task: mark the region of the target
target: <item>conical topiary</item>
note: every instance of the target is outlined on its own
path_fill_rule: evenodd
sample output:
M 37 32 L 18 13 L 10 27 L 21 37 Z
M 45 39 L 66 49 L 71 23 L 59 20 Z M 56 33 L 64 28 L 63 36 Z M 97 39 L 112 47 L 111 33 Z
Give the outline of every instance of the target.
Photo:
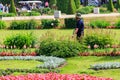
M 117 10 L 120 9 L 120 0 L 117 0 L 117 5 L 116 6 Z
M 57 3 L 57 9 L 61 11 L 63 13 L 67 13 L 68 6 L 69 2 L 69 0 L 58 0 L 56 1 Z
M 80 6 L 80 0 L 74 0 L 76 7 L 77 10 Z
M 67 13 L 68 14 L 74 14 L 76 12 L 76 8 L 74 0 L 69 0 L 68 8 Z
M 9 12 L 12 13 L 13 13 L 17 14 L 16 9 L 14 2 L 14 0 L 11 0 L 10 4 L 10 8 Z
M 109 11 L 113 12 L 114 10 L 113 0 L 109 0 L 108 9 Z

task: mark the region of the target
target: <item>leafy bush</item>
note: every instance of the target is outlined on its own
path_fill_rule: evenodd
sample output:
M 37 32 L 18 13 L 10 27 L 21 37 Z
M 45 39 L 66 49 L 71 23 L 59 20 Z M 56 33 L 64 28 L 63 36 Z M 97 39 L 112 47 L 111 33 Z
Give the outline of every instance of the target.
M 107 28 L 105 27 L 110 26 L 110 23 L 104 20 L 94 20 L 96 21 L 91 21 L 89 24 L 90 27 L 94 28 L 98 27 L 99 28 Z
M 81 43 L 69 41 L 57 41 L 45 40 L 40 43 L 40 47 L 38 51 L 37 49 L 37 54 L 40 55 L 53 56 L 60 57 L 64 57 L 62 58 L 66 57 L 70 57 L 77 56 L 80 51 L 84 50 L 84 47 L 79 44 Z
M 85 7 L 80 7 L 79 10 L 78 8 L 76 12 L 78 12 L 82 14 L 85 14 L 92 13 L 93 9 L 93 6 L 87 6 Z
M 1 13 L 0 16 L 5 17 L 13 17 L 17 15 L 13 13 L 12 13 Z
M 5 21 L 1 21 L 0 19 L 0 29 L 5 29 L 6 27 L 7 26 Z
M 106 9 L 108 8 L 105 7 L 100 7 L 100 13 L 110 13 L 110 11 Z
M 67 18 L 65 19 L 64 20 L 65 24 L 65 28 L 75 28 L 76 22 L 75 18 Z
M 40 13 L 36 11 L 31 11 L 33 12 L 20 12 L 19 15 L 22 16 L 39 16 L 40 14 Z
M 91 65 L 91 68 L 96 70 L 107 69 L 115 69 L 120 68 L 120 62 L 105 62 L 107 63 L 102 63 Z
M 114 25 L 116 26 L 114 27 L 120 29 L 120 20 L 116 21 Z
M 109 11 L 113 12 L 114 9 L 113 0 L 109 0 L 108 6 L 107 7 Z
M 37 22 L 35 20 L 32 20 L 28 21 L 18 21 L 20 22 L 16 21 L 13 21 L 10 26 L 10 29 L 18 29 L 16 30 L 23 29 L 35 29 L 37 26 Z
M 59 23 L 59 20 L 58 19 L 54 20 L 50 20 L 44 19 L 42 20 L 41 21 L 41 25 L 43 29 L 46 29 L 58 27 Z
M 5 46 L 9 47 L 9 48 L 13 47 L 11 48 L 15 48 L 15 47 L 20 49 L 24 47 L 25 45 L 25 47 L 29 47 L 30 45 L 34 45 L 33 42 L 35 42 L 34 37 L 33 38 L 32 34 L 26 34 L 28 35 L 22 34 L 16 34 L 18 35 L 13 35 L 9 37 L 6 38 L 4 42 Z
M 111 35 L 104 34 L 100 33 L 102 34 L 93 33 L 93 34 L 86 35 L 85 39 L 84 37 L 84 42 L 87 46 L 90 45 L 91 49 L 94 49 L 95 46 L 93 45 L 98 45 L 100 49 L 101 48 L 105 48 L 105 45 L 109 45 L 107 44 L 111 45 L 113 40 L 110 36 Z

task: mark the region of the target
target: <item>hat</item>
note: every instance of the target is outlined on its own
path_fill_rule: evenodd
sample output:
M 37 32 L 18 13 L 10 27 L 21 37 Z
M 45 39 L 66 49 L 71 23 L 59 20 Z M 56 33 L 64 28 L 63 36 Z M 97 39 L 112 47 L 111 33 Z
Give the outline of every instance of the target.
M 76 13 L 76 17 L 78 18 L 81 18 L 81 13 Z

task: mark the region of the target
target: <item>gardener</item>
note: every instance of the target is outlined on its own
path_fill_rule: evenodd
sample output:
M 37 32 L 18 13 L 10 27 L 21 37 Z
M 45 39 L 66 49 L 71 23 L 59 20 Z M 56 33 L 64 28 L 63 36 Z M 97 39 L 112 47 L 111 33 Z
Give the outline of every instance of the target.
M 78 41 L 82 41 L 81 40 L 84 35 L 84 23 L 81 17 L 81 14 L 80 13 L 76 13 L 76 17 L 75 15 L 76 21 L 76 27 L 73 33 L 73 37 L 76 33 L 77 36 L 76 37 Z

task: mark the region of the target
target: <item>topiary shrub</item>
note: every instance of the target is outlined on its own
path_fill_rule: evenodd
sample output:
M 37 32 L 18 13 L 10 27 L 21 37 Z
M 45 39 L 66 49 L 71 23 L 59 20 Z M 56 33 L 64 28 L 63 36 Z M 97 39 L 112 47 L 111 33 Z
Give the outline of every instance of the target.
M 67 12 L 67 14 L 74 14 L 76 11 L 76 6 L 74 0 L 69 0 Z
M 113 0 L 109 0 L 108 6 L 108 10 L 112 12 L 114 11 L 114 9 Z
M 77 10 L 80 6 L 80 0 L 74 0 L 76 7 Z
M 84 7 L 80 7 L 79 10 L 78 8 L 76 12 L 78 13 L 85 14 L 92 13 L 94 7 L 92 6 L 88 6 Z
M 100 28 L 105 28 L 111 25 L 110 24 L 108 21 L 102 20 L 96 20 L 94 21 L 90 21 L 89 26 L 93 28 L 97 28 L 95 27 Z
M 0 19 L 0 29 L 5 29 L 6 27 L 7 26 L 5 21 L 1 21 Z
M 65 28 L 75 28 L 76 26 L 75 27 L 76 23 L 76 22 L 75 18 L 68 18 L 64 19 L 65 24 Z
M 10 26 L 10 29 L 18 29 L 16 30 L 24 29 L 28 29 L 26 30 L 31 29 L 36 29 L 37 25 L 37 22 L 35 20 L 31 20 L 29 21 L 18 21 L 20 22 L 16 21 L 13 21 Z
M 67 13 L 68 9 L 69 0 L 57 0 L 57 6 L 58 10 L 59 10 L 63 13 Z M 61 7 L 61 5 L 62 5 L 62 6 Z
M 13 47 L 11 48 L 16 48 L 20 49 L 24 47 L 25 45 L 25 47 L 29 47 L 30 45 L 33 46 L 34 46 L 33 42 L 35 42 L 34 38 L 35 39 L 32 34 L 15 34 L 17 35 L 13 35 L 11 36 L 6 38 L 4 42 L 5 46 L 7 46 L 9 48 Z
M 84 50 L 83 46 L 81 46 L 81 44 L 77 42 L 67 41 L 55 41 L 49 40 L 45 40 L 40 43 L 40 47 L 37 51 L 37 55 L 43 55 L 50 56 L 63 57 L 61 58 L 70 57 L 77 56 L 79 52 L 82 52 L 80 51 Z
M 41 25 L 43 29 L 47 29 L 54 28 L 58 27 L 59 23 L 60 23 L 58 19 L 54 20 L 43 19 L 42 21 L 41 19 Z
M 11 0 L 10 3 L 10 8 L 9 12 L 12 13 L 17 14 L 16 9 L 14 2 L 14 0 Z

